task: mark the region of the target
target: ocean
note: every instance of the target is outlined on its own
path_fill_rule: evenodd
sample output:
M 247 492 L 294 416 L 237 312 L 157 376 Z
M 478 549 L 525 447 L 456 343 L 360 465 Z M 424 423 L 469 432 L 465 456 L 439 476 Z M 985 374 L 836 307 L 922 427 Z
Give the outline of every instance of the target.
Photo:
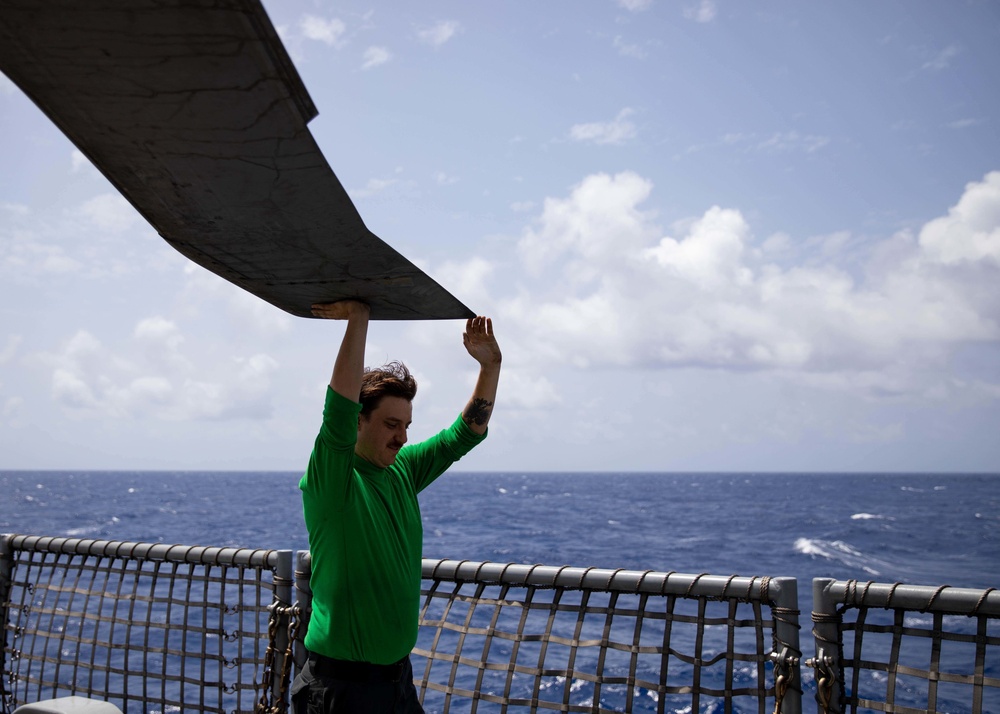
M 426 557 L 525 563 L 666 570 L 690 573 L 790 576 L 800 578 L 800 592 L 815 577 L 984 588 L 1000 586 L 1000 475 L 900 474 L 456 473 L 447 473 L 421 495 Z M 174 472 L 0 471 L 0 532 L 186 544 L 301 549 L 308 548 L 297 484 L 300 474 L 291 472 Z
M 790 576 L 798 578 L 805 647 L 812 647 L 808 635 L 812 577 L 979 588 L 1000 587 L 1000 475 L 944 474 L 707 473 L 451 473 L 445 475 L 422 494 L 425 557 L 753 576 Z M 0 532 L 200 545 L 303 549 L 308 547 L 297 484 L 300 473 L 287 472 L 174 472 L 0 471 Z

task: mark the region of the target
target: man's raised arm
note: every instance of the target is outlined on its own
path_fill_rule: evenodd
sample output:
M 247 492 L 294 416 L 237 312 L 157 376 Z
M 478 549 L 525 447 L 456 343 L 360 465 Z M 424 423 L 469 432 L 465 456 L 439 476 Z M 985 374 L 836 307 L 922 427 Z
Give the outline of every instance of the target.
M 463 421 L 477 434 L 485 433 L 495 403 L 502 358 L 501 352 L 493 332 L 492 322 L 490 318 L 478 316 L 468 320 L 463 338 L 464 345 L 469 353 L 480 365 L 480 372 L 472 395 L 462 414 Z
M 335 363 L 330 383 L 331 388 L 340 395 L 355 402 L 359 401 L 364 365 L 364 358 L 370 312 L 369 306 L 359 301 L 351 300 L 343 300 L 338 302 L 312 305 L 311 311 L 314 316 L 327 319 L 347 320 L 347 327 Z

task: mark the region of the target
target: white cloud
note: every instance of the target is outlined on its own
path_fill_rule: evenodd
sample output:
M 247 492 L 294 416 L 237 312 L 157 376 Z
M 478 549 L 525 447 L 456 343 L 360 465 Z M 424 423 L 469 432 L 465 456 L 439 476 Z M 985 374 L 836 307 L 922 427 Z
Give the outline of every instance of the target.
M 516 367 L 505 367 L 502 376 L 502 389 L 504 408 L 508 408 L 513 410 L 522 409 L 533 411 L 540 410 L 547 410 L 563 402 L 557 390 L 546 377 L 534 375 Z
M 652 0 L 616 0 L 616 3 L 621 7 L 631 12 L 640 12 L 648 9 L 652 4 Z
M 143 350 L 144 358 L 148 364 L 171 372 L 185 372 L 192 369 L 193 365 L 179 352 L 184 342 L 184 336 L 174 322 L 159 316 L 141 319 L 134 329 L 133 336 L 138 346 Z
M 168 407 L 175 394 L 175 389 L 168 379 L 158 376 L 146 376 L 132 380 L 129 386 L 130 395 L 133 400 L 148 405 L 154 405 L 159 408 Z
M 18 204 L 0 204 L 3 219 L 0 223 L 0 270 L 8 283 L 28 283 L 54 275 L 62 275 L 82 271 L 84 267 L 80 260 L 68 254 L 57 241 L 80 231 L 79 208 L 70 218 L 71 224 L 51 226 L 45 218 L 35 215 L 28 207 Z M 73 247 L 79 249 L 79 244 L 86 244 L 84 240 L 76 240 Z
M 960 48 L 955 45 L 950 45 L 937 53 L 933 58 L 923 64 L 923 69 L 938 71 L 946 69 L 950 66 L 951 62 L 960 52 Z
M 66 342 L 59 352 L 45 357 L 52 370 L 52 395 L 55 402 L 76 418 L 117 419 L 153 419 L 170 421 L 236 419 L 263 419 L 271 415 L 270 380 L 278 365 L 272 357 L 260 354 L 247 357 L 233 356 L 229 363 L 213 364 L 206 359 L 192 360 L 180 352 L 185 340 L 175 323 L 162 317 L 154 317 L 139 321 L 131 339 L 108 347 L 90 333 L 82 329 Z
M 489 261 L 481 257 L 474 257 L 467 261 L 461 262 L 447 261 L 434 270 L 434 277 L 443 285 L 447 285 L 449 290 L 465 303 L 483 304 L 489 302 L 488 283 L 495 269 L 494 265 Z
M 65 345 L 61 354 L 56 357 L 52 381 L 52 393 L 55 400 L 65 406 L 80 409 L 94 409 L 98 407 L 99 402 L 87 380 L 82 377 L 86 374 L 92 374 L 98 377 L 95 381 L 101 384 L 100 374 L 103 364 L 101 343 L 88 332 L 80 329 Z
M 116 233 L 126 231 L 134 225 L 139 217 L 134 208 L 118 193 L 106 193 L 87 200 L 80 208 L 81 215 L 90 221 L 99 229 Z
M 346 31 L 346 24 L 338 18 L 327 19 L 311 15 L 306 15 L 300 21 L 300 30 L 305 38 L 322 42 L 330 46 L 337 46 Z
M 399 179 L 370 178 L 363 189 L 355 189 L 350 192 L 353 197 L 358 199 L 370 197 L 384 191 L 398 182 Z
M 641 59 L 645 58 L 647 53 L 640 45 L 628 43 L 620 36 L 616 36 L 613 41 L 613 45 L 621 55 Z
M 248 332 L 252 331 L 256 334 L 280 339 L 291 330 L 294 318 L 288 313 L 260 298 L 242 289 L 233 289 L 228 297 L 227 308 L 234 323 L 242 326 Z
M 568 199 L 546 198 L 538 227 L 526 230 L 518 245 L 519 253 L 530 271 L 536 273 L 556 262 L 584 263 L 597 269 L 606 258 L 616 263 L 622 251 L 639 250 L 651 241 L 654 229 L 648 216 L 638 210 L 638 205 L 647 199 L 652 189 L 652 183 L 631 172 L 625 172 L 612 177 L 605 174 L 591 175 L 575 187 Z
M 980 119 L 968 118 L 964 119 L 956 120 L 948 124 L 948 127 L 954 129 L 964 129 L 980 125 L 984 122 Z
M 371 46 L 364 52 L 362 69 L 367 70 L 384 64 L 388 62 L 392 59 L 392 54 L 387 48 L 376 46 Z
M 685 18 L 701 23 L 706 23 L 710 22 L 716 17 L 717 9 L 714 0 L 700 0 L 697 4 L 685 8 L 683 14 Z
M 95 410 L 99 407 L 99 403 L 88 385 L 76 374 L 66 369 L 58 368 L 53 372 L 52 385 L 52 394 L 55 401 L 70 409 Z
M 299 31 L 290 29 L 288 25 L 282 24 L 276 24 L 275 29 L 282 43 L 286 48 L 292 60 L 297 64 L 303 63 L 308 59 L 302 48 L 303 42 L 302 43 L 303 36 Z
M 14 396 L 6 399 L 3 406 L 2 413 L 3 418 L 9 423 L 16 422 L 20 417 L 24 401 L 21 397 Z
M 864 283 L 837 265 L 837 251 L 851 249 L 851 235 L 835 234 L 815 240 L 816 264 L 781 268 L 768 257 L 787 248 L 788 237 L 771 236 L 764 249 L 756 249 L 750 225 L 738 210 L 713 206 L 696 220 L 682 224 L 682 234 L 664 236 L 641 205 L 652 192 L 652 184 L 634 173 L 613 175 L 590 175 L 564 199 L 548 198 L 537 225 L 525 230 L 518 249 L 529 275 L 538 275 L 540 283 L 501 303 L 506 319 L 523 324 L 537 359 L 578 365 L 673 366 L 709 366 L 735 370 L 770 369 L 793 375 L 843 375 L 826 381 L 880 394 L 879 382 L 901 393 L 928 388 L 913 376 L 944 362 L 953 347 L 968 342 L 1000 340 L 1000 300 L 996 300 L 1000 278 L 1000 171 L 970 185 L 949 215 L 926 224 L 918 241 L 889 240 L 897 260 L 872 272 Z
M 776 132 L 766 139 L 758 141 L 753 148 L 760 151 L 773 151 L 778 152 L 801 151 L 812 153 L 826 146 L 830 141 L 829 137 L 814 135 L 803 135 L 794 130 L 787 132 Z M 728 143 L 736 143 L 735 139 Z
M 237 383 L 227 385 L 228 390 L 225 409 L 219 412 L 216 418 L 252 418 L 263 419 L 271 416 L 273 409 L 270 399 L 272 375 L 279 371 L 280 364 L 267 354 L 256 354 L 249 357 L 235 358 Z
M 0 206 L 0 279 L 12 284 L 37 285 L 56 276 L 74 275 L 85 280 L 103 281 L 142 273 L 147 281 L 158 275 L 175 268 L 186 259 L 164 243 L 134 209 L 117 193 L 107 193 L 59 210 L 35 212 L 21 206 Z
M 27 217 L 30 213 L 30 209 L 27 205 L 7 202 L 0 202 L 0 210 L 17 217 Z
M 0 365 L 3 365 L 11 361 L 16 353 L 18 348 L 22 341 L 22 335 L 9 335 L 6 340 L 6 343 L 0 353 Z
M 667 273 L 690 280 L 703 290 L 719 290 L 730 284 L 741 285 L 749 284 L 753 278 L 751 271 L 745 265 L 743 259 L 744 247 L 749 238 L 749 227 L 739 212 L 731 209 L 723 210 L 717 206 L 712 208 L 700 219 L 694 223 L 687 238 L 681 241 L 668 237 L 662 238 L 657 246 L 647 249 L 641 253 L 641 257 L 652 259 Z
M 73 173 L 77 173 L 83 170 L 92 168 L 92 165 L 89 159 L 78 149 L 73 149 L 71 156 L 71 170 Z
M 439 21 L 433 25 L 425 28 L 418 29 L 417 34 L 418 39 L 423 43 L 438 47 L 442 46 L 462 30 L 461 24 L 456 21 Z
M 71 257 L 66 255 L 60 246 L 39 246 L 39 251 L 45 254 L 35 266 L 39 272 L 44 273 L 61 274 L 77 272 L 82 269 L 83 264 Z
M 753 133 L 734 132 L 723 135 L 715 141 L 688 146 L 682 153 L 688 155 L 711 149 L 738 150 L 748 153 L 790 153 L 794 152 L 815 153 L 830 144 L 831 140 L 828 136 L 812 134 L 803 134 L 793 130 L 792 131 L 776 132 L 764 136 Z
M 448 174 L 442 171 L 438 171 L 433 178 L 438 185 L 450 185 L 458 182 L 460 178 Z
M 574 125 L 570 130 L 570 137 L 577 141 L 588 141 L 600 144 L 621 144 L 630 139 L 635 137 L 636 131 L 634 124 L 627 119 L 635 112 L 630 108 L 623 108 L 612 121 L 588 123 Z
M 209 309 L 222 302 L 230 323 L 238 326 L 241 332 L 265 338 L 279 338 L 290 331 L 293 319 L 291 315 L 260 298 L 220 277 L 197 264 L 189 262 L 184 267 L 186 282 L 184 292 L 188 309 L 194 313 Z
M 983 181 L 970 183 L 958 203 L 950 209 L 948 215 L 927 223 L 920 232 L 919 242 L 927 258 L 945 265 L 967 264 L 990 261 L 1000 267 L 1000 171 L 994 171 L 986 175 Z
M 168 349 L 175 350 L 180 346 L 184 339 L 175 323 L 162 317 L 157 316 L 143 319 L 137 324 L 133 334 L 138 340 L 164 346 Z

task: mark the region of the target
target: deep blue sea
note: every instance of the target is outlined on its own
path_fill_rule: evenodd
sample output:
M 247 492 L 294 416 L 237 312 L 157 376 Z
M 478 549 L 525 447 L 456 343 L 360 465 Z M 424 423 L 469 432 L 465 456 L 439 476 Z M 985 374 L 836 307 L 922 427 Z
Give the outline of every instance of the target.
M 789 576 L 800 577 L 800 591 L 814 576 L 983 588 L 1000 586 L 1000 475 L 497 473 L 447 473 L 422 494 L 426 556 L 509 562 L 667 570 L 690 573 Z M 306 549 L 307 543 L 297 485 L 299 474 L 288 472 L 50 472 L 0 471 L 0 532 L 205 545 Z
M 1000 475 L 884 474 L 802 474 L 448 473 L 422 494 L 426 557 L 754 576 L 792 576 L 798 578 L 803 629 L 808 634 L 812 577 L 819 577 L 981 588 L 1000 587 Z M 297 484 L 299 473 L 0 471 L 0 532 L 201 545 L 304 549 L 307 545 Z

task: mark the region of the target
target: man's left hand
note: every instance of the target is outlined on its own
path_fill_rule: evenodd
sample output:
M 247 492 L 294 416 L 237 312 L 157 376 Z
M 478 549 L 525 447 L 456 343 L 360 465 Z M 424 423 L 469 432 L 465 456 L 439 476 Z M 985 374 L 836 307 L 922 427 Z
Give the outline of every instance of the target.
M 467 321 L 466 329 L 463 335 L 463 342 L 469 354 L 483 367 L 500 367 L 502 356 L 498 343 L 494 335 L 491 318 L 478 316 Z

